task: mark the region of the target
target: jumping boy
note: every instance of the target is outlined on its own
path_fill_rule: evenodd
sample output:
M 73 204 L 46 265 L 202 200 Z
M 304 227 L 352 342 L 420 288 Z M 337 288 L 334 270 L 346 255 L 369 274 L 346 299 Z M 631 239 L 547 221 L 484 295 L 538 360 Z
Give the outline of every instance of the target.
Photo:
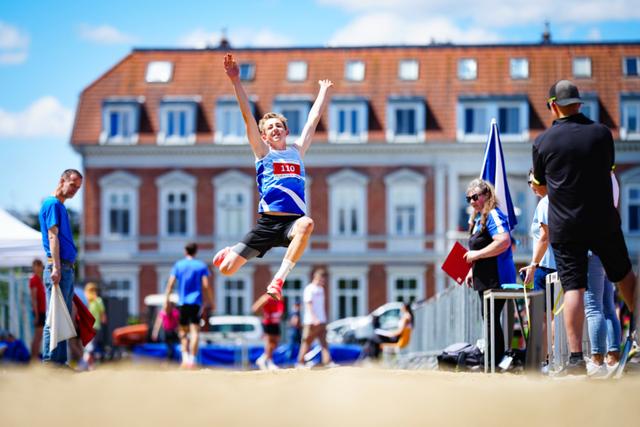
M 239 77 L 239 68 L 232 55 L 226 54 L 224 60 L 224 69 L 233 86 L 245 123 L 249 143 L 255 156 L 257 182 L 260 198 L 258 211 L 261 215 L 255 227 L 236 246 L 223 248 L 213 257 L 213 265 L 217 267 L 223 275 L 231 276 L 252 257 L 262 257 L 270 248 L 280 246 L 288 248 L 278 271 L 267 288 L 267 293 L 273 298 L 279 301 L 282 297 L 282 286 L 287 276 L 303 253 L 306 247 L 314 226 L 313 220 L 306 215 L 305 192 L 305 171 L 302 159 L 311 142 L 323 111 L 328 101 L 327 92 L 333 84 L 330 80 L 319 80 L 320 88 L 299 139 L 292 145 L 287 148 L 286 139 L 289 133 L 286 119 L 283 115 L 271 112 L 265 114 L 257 125 L 252 114 L 249 101 Z

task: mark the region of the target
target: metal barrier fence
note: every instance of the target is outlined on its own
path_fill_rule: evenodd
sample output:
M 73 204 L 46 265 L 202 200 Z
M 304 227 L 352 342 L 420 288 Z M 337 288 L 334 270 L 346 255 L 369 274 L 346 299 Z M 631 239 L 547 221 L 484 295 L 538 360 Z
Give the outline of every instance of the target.
M 28 282 L 29 276 L 19 273 L 8 272 L 10 273 L 0 273 L 0 330 L 7 331 L 17 338 L 20 339 L 28 346 L 32 340 L 33 332 L 33 316 L 31 308 L 31 297 Z
M 454 286 L 448 288 L 439 294 L 417 305 L 414 309 L 414 319 L 415 327 L 409 347 L 410 353 L 435 354 L 440 353 L 444 348 L 453 343 L 460 342 L 466 342 L 474 344 L 477 340 L 483 337 L 481 312 L 482 304 L 477 292 L 470 289 L 465 286 Z

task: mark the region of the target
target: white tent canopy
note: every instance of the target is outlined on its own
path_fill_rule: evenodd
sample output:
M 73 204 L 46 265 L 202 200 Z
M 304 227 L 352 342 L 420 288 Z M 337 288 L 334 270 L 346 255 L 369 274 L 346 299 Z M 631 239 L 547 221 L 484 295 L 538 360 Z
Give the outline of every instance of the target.
M 11 267 L 30 266 L 34 258 L 38 258 L 42 259 L 45 255 L 43 250 L 41 234 L 8 213 L 5 209 L 0 208 L 0 267 Z

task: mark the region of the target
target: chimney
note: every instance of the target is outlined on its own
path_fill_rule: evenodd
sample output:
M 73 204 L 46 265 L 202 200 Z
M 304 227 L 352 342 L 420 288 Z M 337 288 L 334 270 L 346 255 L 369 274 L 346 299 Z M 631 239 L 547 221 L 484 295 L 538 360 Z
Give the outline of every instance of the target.
M 544 26 L 544 30 L 542 34 L 542 38 L 541 43 L 546 45 L 551 44 L 551 40 L 550 25 L 548 21 L 545 21 Z
M 218 48 L 222 50 L 226 50 L 231 49 L 231 45 L 227 37 L 226 32 L 226 28 L 223 28 L 221 32 L 221 36 L 220 43 L 218 47 Z

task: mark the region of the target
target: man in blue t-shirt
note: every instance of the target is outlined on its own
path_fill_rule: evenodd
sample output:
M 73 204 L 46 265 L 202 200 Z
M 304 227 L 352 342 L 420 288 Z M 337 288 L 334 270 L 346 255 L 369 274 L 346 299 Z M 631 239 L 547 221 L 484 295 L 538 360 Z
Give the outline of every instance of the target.
M 62 174 L 57 187 L 52 196 L 48 197 L 44 200 L 39 213 L 39 219 L 42 236 L 43 245 L 47 258 L 47 262 L 44 275 L 47 305 L 50 309 L 51 292 L 54 286 L 59 286 L 68 309 L 71 314 L 72 309 L 74 273 L 74 263 L 76 259 L 77 251 L 74 241 L 68 213 L 64 205 L 65 201 L 73 197 L 81 187 L 83 178 L 80 172 L 74 169 L 67 169 Z M 55 363 L 63 365 L 67 362 L 67 349 L 66 340 L 59 342 L 54 349 L 50 352 L 50 341 L 51 335 L 50 326 L 47 322 L 43 329 L 43 363 Z
M 181 342 L 182 358 L 182 367 L 191 368 L 195 366 L 195 360 L 198 350 L 199 332 L 203 289 L 206 293 L 210 309 L 214 308 L 213 292 L 208 280 L 209 270 L 205 263 L 194 258 L 197 252 L 198 248 L 196 243 L 188 243 L 185 247 L 185 258 L 175 263 L 167 284 L 166 293 L 165 312 L 168 307 L 170 296 L 176 283 L 179 300 L 178 305 L 180 315 L 179 320 L 179 333 Z

